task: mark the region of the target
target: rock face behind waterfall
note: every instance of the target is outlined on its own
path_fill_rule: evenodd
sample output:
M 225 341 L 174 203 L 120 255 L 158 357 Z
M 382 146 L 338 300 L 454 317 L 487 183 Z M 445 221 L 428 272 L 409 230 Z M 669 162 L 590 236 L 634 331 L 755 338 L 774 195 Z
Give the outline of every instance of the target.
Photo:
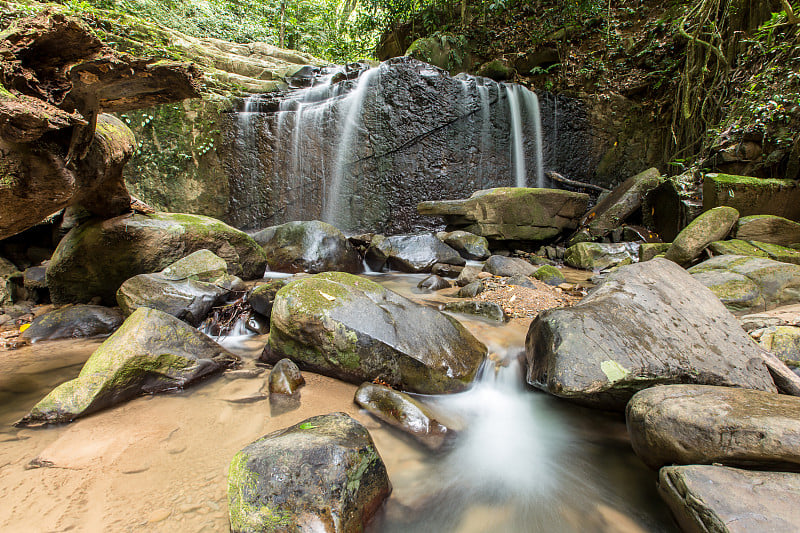
M 622 267 L 611 274 L 595 291 L 571 308 L 549 310 L 539 315 L 532 323 L 526 341 L 529 383 L 544 388 L 553 394 L 597 407 L 621 410 L 636 391 L 658 384 L 690 383 L 739 387 L 774 392 L 775 387 L 761 356 L 761 351 L 741 328 L 738 322 L 715 296 L 681 268 L 668 260 L 657 258 L 647 262 Z
M 449 229 L 461 229 L 494 240 L 530 240 L 537 241 L 550 239 L 567 230 L 574 230 L 587 208 L 589 197 L 585 194 L 553 189 L 519 188 L 497 188 L 475 192 L 468 199 L 458 200 L 421 202 L 417 209 L 423 215 L 443 217 Z
M 369 280 L 345 273 L 324 273 L 290 282 L 277 293 L 272 310 L 269 342 L 261 358 L 267 363 L 274 363 L 285 357 L 292 359 L 302 368 L 359 384 L 379 378 L 395 387 L 412 392 L 429 393 L 453 392 L 464 388 L 472 381 L 486 353 L 486 347 L 476 339 L 456 320 L 428 307 L 417 304 Z

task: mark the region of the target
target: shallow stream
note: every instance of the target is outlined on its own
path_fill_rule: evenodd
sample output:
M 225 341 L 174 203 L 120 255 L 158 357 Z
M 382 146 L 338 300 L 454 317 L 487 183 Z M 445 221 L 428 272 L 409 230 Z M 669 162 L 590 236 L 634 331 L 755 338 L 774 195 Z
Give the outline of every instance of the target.
M 623 417 L 582 408 L 529 389 L 523 382 L 521 359 L 528 322 L 517 320 L 501 327 L 459 315 L 465 326 L 487 345 L 501 365 L 487 364 L 472 389 L 460 394 L 426 398 L 462 429 L 447 452 L 429 453 L 404 434 L 381 424 L 352 403 L 356 386 L 307 372 L 300 402 L 273 404 L 261 392 L 269 372 L 254 364 L 266 341 L 266 336 L 230 337 L 221 342 L 246 360 L 241 370 L 225 374 L 178 393 L 146 396 L 67 425 L 41 429 L 17 429 L 11 425 L 56 385 L 77 375 L 84 361 L 102 341 L 75 340 L 44 342 L 0 355 L 0 531 L 78 531 L 227 532 L 226 477 L 229 461 L 238 450 L 263 435 L 315 415 L 343 410 L 367 426 L 386 465 L 394 490 L 380 516 L 370 525 L 371 532 L 624 532 L 677 530 L 655 491 L 656 474 L 644 466 L 631 451 Z M 371 275 L 372 279 L 416 300 L 433 305 L 443 297 L 416 293 L 419 275 Z

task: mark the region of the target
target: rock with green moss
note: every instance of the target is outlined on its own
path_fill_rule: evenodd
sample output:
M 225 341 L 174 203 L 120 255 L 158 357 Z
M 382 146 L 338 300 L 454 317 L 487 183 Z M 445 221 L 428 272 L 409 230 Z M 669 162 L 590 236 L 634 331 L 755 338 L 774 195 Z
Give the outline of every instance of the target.
M 178 318 L 194 326 L 198 326 L 206 317 L 214 306 L 222 302 L 228 292 L 215 284 L 187 279 L 174 280 L 168 279 L 161 273 L 137 275 L 125 281 L 118 290 L 116 297 L 118 305 L 126 315 L 130 315 L 137 309 L 144 307 L 160 310 Z
M 494 302 L 474 300 L 468 301 L 459 301 L 446 303 L 443 310 L 449 312 L 471 315 L 496 322 L 503 322 L 508 319 L 503 309 L 500 305 Z
M 736 238 L 749 241 L 756 241 L 774 244 L 789 247 L 800 244 L 800 223 L 779 216 L 771 215 L 753 215 L 742 217 L 738 220 L 733 232 Z
M 678 234 L 664 256 L 681 265 L 685 265 L 696 259 L 710 243 L 724 239 L 728 235 L 738 219 L 739 214 L 736 209 L 729 207 L 716 207 L 700 215 Z
M 558 268 L 549 265 L 542 266 L 533 273 L 533 277 L 551 286 L 557 286 L 565 282 L 566 280 L 564 276 Z
M 371 268 L 378 271 L 387 268 L 411 273 L 430 272 L 436 263 L 464 266 L 466 262 L 458 252 L 431 234 L 420 234 L 418 235 L 397 235 L 378 239 L 374 239 L 370 247 L 367 251 L 366 258 Z
M 471 335 L 457 320 L 429 307 L 417 304 L 367 279 L 345 273 L 330 272 L 294 280 L 278 291 L 272 310 L 269 342 L 260 359 L 271 364 L 287 356 L 304 369 L 355 383 L 361 383 L 379 378 L 397 388 L 419 393 L 445 393 L 464 389 L 473 379 L 486 353 L 486 347 Z
M 746 241 L 738 239 L 729 239 L 731 240 L 717 241 L 713 242 L 708 245 L 708 249 L 715 255 L 739 255 L 759 257 L 768 257 L 767 253 L 750 243 Z
M 173 280 L 181 280 L 188 279 L 197 281 L 214 283 L 225 277 L 228 271 L 228 267 L 226 261 L 207 249 L 203 249 L 192 253 L 182 258 L 168 266 L 161 272 L 166 279 Z
M 339 271 L 358 273 L 363 270 L 361 259 L 357 251 L 340 230 L 329 224 L 319 221 L 295 221 L 277 226 L 267 228 L 253 235 L 254 239 L 261 245 L 266 253 L 269 267 L 273 271 L 294 273 L 301 272 L 318 273 L 328 271 Z
M 110 337 L 90 356 L 77 378 L 60 385 L 34 406 L 32 410 L 18 423 L 22 425 L 67 422 L 129 400 L 141 394 L 177 389 L 191 384 L 206 376 L 237 364 L 240 359 L 203 334 L 174 317 L 154 309 L 140 308 L 131 315 L 114 334 Z
M 749 243 L 770 258 L 776 261 L 796 264 L 800 265 L 800 251 L 780 245 L 756 241 L 749 241 Z
M 800 220 L 800 187 L 796 181 L 788 179 L 766 179 L 724 174 L 705 174 L 703 188 L 703 209 L 707 210 L 720 206 L 729 206 L 736 209 L 741 216 L 758 215 L 774 215 L 792 220 Z
M 485 63 L 479 67 L 476 73 L 479 76 L 487 77 L 497 81 L 505 81 L 513 79 L 516 72 L 515 69 L 504 60 L 497 59 Z
M 296 531 L 325 531 L 349 533 L 362 531 L 392 491 L 385 466 L 367 430 L 359 423 L 344 413 L 334 413 L 307 419 L 291 427 L 274 432 L 245 447 L 232 458 L 228 474 L 228 507 L 231 533 L 258 533 Z
M 0 257 L 0 307 L 12 304 L 14 291 L 11 282 L 9 282 L 9 277 L 20 272 L 15 265 L 10 261 Z
M 527 334 L 528 382 L 553 394 L 598 408 L 622 410 L 635 392 L 659 384 L 687 383 L 729 386 L 776 392 L 776 388 L 756 346 L 734 317 L 711 292 L 679 266 L 664 259 L 657 258 L 650 261 L 622 267 L 613 272 L 588 296 L 573 307 L 547 310 L 534 319 Z
M 565 251 L 564 262 L 568 265 L 577 268 L 588 270 L 602 270 L 623 264 L 628 264 L 637 260 L 636 252 L 639 245 L 632 243 L 604 243 L 582 242 L 572 246 Z
M 639 246 L 639 261 L 641 262 L 648 261 L 659 255 L 663 255 L 670 247 L 671 243 L 641 243 Z
M 126 215 L 103 221 L 93 220 L 72 229 L 60 242 L 47 268 L 47 283 L 54 303 L 87 302 L 98 295 L 105 305 L 115 305 L 117 289 L 128 279 L 139 274 L 157 272 L 197 250 L 208 249 L 227 262 L 229 274 L 248 279 L 261 278 L 266 267 L 266 256 L 260 246 L 247 234 L 209 217 L 175 213 L 155 213 Z
M 454 249 L 464 258 L 468 260 L 483 260 L 487 258 L 491 255 L 488 240 L 484 237 L 467 232 L 458 230 L 460 231 L 444 232 L 436 236 L 450 247 Z
M 448 71 L 452 74 L 465 71 L 469 68 L 471 63 L 466 40 L 463 36 L 437 32 L 432 36 L 417 38 L 403 54 Z
M 525 240 L 540 241 L 554 238 L 563 232 L 576 229 L 579 220 L 585 212 L 589 201 L 589 195 L 554 189 L 503 187 L 478 191 L 467 199 L 423 202 L 418 205 L 417 209 L 420 214 L 443 217 L 449 228 L 462 230 L 494 240 Z
M 656 168 L 650 168 L 626 180 L 610 194 L 606 196 L 589 211 L 584 218 L 588 223 L 589 235 L 596 237 L 603 237 L 612 230 L 621 226 L 625 220 L 640 209 L 644 198 L 648 193 L 656 188 L 663 182 L 663 178 Z
M 441 449 L 449 437 L 454 436 L 454 431 L 448 427 L 442 418 L 430 407 L 412 396 L 385 386 L 371 383 L 364 383 L 357 389 L 354 400 L 357 404 L 378 419 L 409 434 L 424 445 L 435 450 Z
M 771 326 L 759 331 L 758 342 L 761 346 L 775 355 L 788 366 L 796 369 L 800 367 L 800 326 L 780 325 L 778 326 Z
M 735 255 L 721 255 L 710 259 L 689 269 L 689 273 L 718 296 L 730 310 L 739 313 L 763 311 L 783 305 L 800 303 L 800 266 L 776 261 L 767 258 Z
M 87 337 L 112 334 L 122 323 L 125 317 L 118 310 L 106 307 L 93 305 L 66 306 L 46 313 L 34 319 L 29 328 L 23 332 L 22 337 L 33 342 L 66 338 Z
M 247 301 L 257 313 L 265 317 L 269 318 L 271 314 L 273 305 L 277 292 L 289 282 L 285 279 L 272 279 L 253 288 L 247 295 Z

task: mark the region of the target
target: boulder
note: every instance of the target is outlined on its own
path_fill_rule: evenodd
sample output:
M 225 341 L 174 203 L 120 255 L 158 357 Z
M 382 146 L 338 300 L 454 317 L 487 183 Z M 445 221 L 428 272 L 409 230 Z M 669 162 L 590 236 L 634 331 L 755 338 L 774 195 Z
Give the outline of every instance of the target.
M 472 336 L 458 321 L 432 308 L 415 303 L 369 280 L 345 273 L 324 273 L 292 281 L 278 292 L 273 306 L 269 341 L 260 359 L 270 364 L 288 356 L 302 368 L 350 382 L 360 383 L 378 378 L 395 387 L 413 392 L 428 393 L 451 392 L 465 388 L 473 379 L 486 353 L 486 347 Z
M 551 286 L 557 286 L 565 282 L 566 280 L 564 276 L 558 268 L 548 265 L 544 265 L 539 268 L 533 273 L 533 277 Z
M 464 231 L 455 231 L 451 232 L 445 232 L 436 236 L 443 242 L 454 249 L 464 258 L 470 260 L 483 260 L 489 257 L 491 254 L 488 241 L 485 237 L 480 236 Z
M 467 285 L 477 280 L 478 279 L 478 275 L 482 270 L 482 266 L 468 265 L 465 266 L 456 279 L 456 284 L 462 287 Z
M 220 303 L 229 292 L 213 284 L 190 279 L 172 280 L 168 279 L 161 273 L 137 275 L 125 281 L 118 290 L 116 296 L 118 305 L 126 315 L 130 315 L 137 309 L 143 307 L 157 309 L 176 317 L 194 326 L 198 326 L 206 317 L 214 306 Z
M 749 243 L 770 258 L 776 261 L 795 264 L 800 264 L 800 251 L 775 244 L 766 243 L 757 241 L 749 241 Z
M 745 313 L 768 310 L 779 306 L 800 303 L 800 266 L 771 260 L 766 258 L 731 255 L 723 255 L 712 258 L 689 269 L 688 272 L 698 281 L 710 289 L 732 312 Z
M 708 245 L 708 249 L 716 256 L 721 255 L 738 255 L 758 257 L 768 257 L 767 253 L 749 242 L 738 239 L 730 239 L 732 240 L 717 241 L 713 242 Z
M 448 312 L 472 315 L 498 322 L 503 322 L 507 318 L 502 307 L 498 304 L 494 302 L 484 301 L 457 301 L 445 304 L 443 310 Z
M 34 406 L 30 412 L 17 424 L 21 425 L 68 422 L 133 398 L 141 394 L 159 392 L 181 388 L 209 375 L 239 363 L 239 357 L 229 352 L 205 335 L 172 316 L 154 309 L 139 308 L 88 359 L 77 378 L 60 385 Z
M 445 264 L 447 263 L 435 263 L 431 269 L 432 274 L 447 278 L 458 278 L 462 272 L 466 267 L 464 266 Z
M 731 533 L 774 532 L 790 532 L 800 530 L 800 513 L 796 512 L 800 504 L 800 474 L 790 473 L 749 471 L 719 466 L 692 465 L 664 467 L 660 470 L 658 484 L 660 494 L 684 531 Z
M 735 238 L 747 241 L 757 241 L 789 247 L 800 244 L 800 223 L 775 215 L 753 215 L 740 217 L 733 231 Z
M 270 270 L 291 273 L 303 272 L 316 273 L 328 271 L 340 271 L 358 273 L 363 270 L 362 261 L 356 249 L 338 229 L 331 225 L 320 221 L 294 221 L 266 229 L 254 234 L 253 238 L 261 245 L 266 253 Z
M 22 337 L 33 342 L 66 338 L 87 337 L 112 334 L 123 322 L 124 316 L 117 309 L 93 305 L 75 305 L 53 310 L 34 319 L 29 328 L 22 333 Z
M 650 388 L 639 392 L 632 397 L 626 408 L 626 420 L 633 450 L 649 466 L 655 469 L 672 464 L 707 464 L 718 463 L 726 465 L 800 472 L 800 398 L 761 391 L 701 385 L 669 385 Z
M 528 288 L 534 288 L 536 287 L 527 276 L 516 275 L 510 277 L 506 280 L 506 284 L 510 286 L 516 286 Z M 542 269 L 538 269 L 537 272 L 540 270 Z
M 431 275 L 422 280 L 417 286 L 418 288 L 433 291 L 449 288 L 451 287 L 450 282 L 439 276 L 435 275 Z
M 228 505 L 231 533 L 244 533 L 288 531 L 326 531 L 347 532 L 362 531 L 392 490 L 386 469 L 367 430 L 359 423 L 342 412 L 310 418 L 288 428 L 269 434 L 245 447 L 232 458 L 228 474 Z
M 165 279 L 174 280 L 181 280 L 188 279 L 205 282 L 215 283 L 226 277 L 228 271 L 228 267 L 226 261 L 207 249 L 202 249 L 194 252 L 182 258 L 168 266 L 161 272 Z
M 482 292 L 485 288 L 483 282 L 480 280 L 476 280 L 463 287 L 457 292 L 456 297 L 461 298 L 473 298 Z
M 24 287 L 29 291 L 42 290 L 47 290 L 46 279 L 46 266 L 35 266 L 25 269 L 23 276 Z
M 672 243 L 641 243 L 639 246 L 639 252 L 638 256 L 640 262 L 648 261 L 659 255 L 666 253 Z
M 72 229 L 60 242 L 47 268 L 47 282 L 54 303 L 87 302 L 98 295 L 106 305 L 114 305 L 116 292 L 123 282 L 137 274 L 157 272 L 196 250 L 208 249 L 226 261 L 229 274 L 249 279 L 261 278 L 266 267 L 266 257 L 260 246 L 245 233 L 209 217 L 175 213 L 155 213 L 126 215 L 107 220 L 93 220 Z
M 758 342 L 761 347 L 775 355 L 788 366 L 794 368 L 800 368 L 800 327 L 791 325 L 778 325 L 768 327 L 758 331 Z M 751 336 L 755 333 L 751 331 Z
M 505 187 L 476 191 L 469 199 L 441 201 L 421 202 L 416 209 L 423 215 L 443 217 L 448 226 L 454 229 L 459 229 L 494 240 L 526 240 L 539 241 L 551 239 L 563 232 L 576 229 L 580 217 L 585 213 L 589 199 L 588 195 L 555 189 L 520 188 Z
M 374 240 L 372 246 L 368 249 L 366 258 L 371 269 L 379 271 L 386 267 L 404 272 L 416 273 L 423 272 L 430 272 L 434 264 L 441 263 L 463 266 L 466 262 L 458 252 L 448 246 L 431 234 L 423 234 L 419 235 L 400 235 Z
M 436 66 L 453 74 L 467 70 L 470 66 L 469 55 L 466 40 L 450 34 L 442 34 L 438 33 L 427 37 L 421 37 L 413 41 L 403 54 L 402 52 L 397 55 L 405 55 Z
M 477 69 L 476 75 L 492 79 L 496 81 L 503 81 L 512 80 L 516 72 L 513 66 L 509 65 L 507 61 L 499 59 L 494 59 L 483 64 Z
M 583 242 L 574 245 L 567 249 L 564 256 L 564 261 L 567 265 L 577 268 L 588 270 L 604 270 L 615 266 L 633 263 L 637 260 L 638 244 L 632 243 L 602 243 Z
M 678 234 L 667 251 L 664 257 L 681 265 L 687 264 L 699 256 L 706 247 L 712 242 L 722 240 L 728 235 L 738 219 L 739 215 L 738 210 L 728 207 L 716 207 L 700 215 Z
M 487 272 L 493 275 L 500 276 L 509 277 L 517 275 L 527 276 L 531 276 L 537 271 L 537 267 L 523 259 L 511 257 L 506 257 L 498 255 L 493 255 L 487 259 L 483 267 L 483 271 Z
M 289 359 L 280 359 L 274 366 L 270 373 L 268 381 L 268 389 L 270 394 L 277 394 L 292 395 L 300 387 L 305 384 L 305 380 L 296 364 Z
M 622 267 L 609 274 L 601 285 L 573 307 L 547 310 L 534 319 L 527 334 L 528 382 L 553 394 L 595 407 L 622 410 L 632 395 L 639 390 L 658 384 L 688 383 L 733 386 L 775 392 L 775 387 L 761 356 L 762 351 L 752 341 L 733 316 L 712 293 L 677 265 L 664 259 L 657 258 L 650 261 Z
M 641 208 L 643 199 L 649 192 L 657 187 L 662 183 L 663 179 L 658 170 L 654 168 L 650 168 L 628 179 L 601 200 L 585 215 L 584 220 L 588 225 L 589 233 L 595 237 L 602 237 L 606 235 L 612 230 L 621 226 L 625 220 Z
M 768 179 L 722 174 L 712 174 L 705 174 L 703 186 L 703 209 L 707 210 L 720 206 L 729 206 L 736 209 L 740 216 L 759 215 L 774 215 L 796 221 L 800 220 L 800 187 L 794 180 L 786 179 Z
M 247 294 L 247 301 L 256 312 L 265 317 L 269 318 L 271 313 L 275 297 L 279 290 L 289 282 L 284 279 L 274 279 L 255 287 Z
M 453 435 L 453 431 L 440 421 L 441 417 L 436 414 L 429 406 L 409 395 L 382 385 L 370 383 L 363 383 L 355 393 L 355 402 L 372 415 L 380 420 L 409 434 L 424 445 L 435 450 L 441 449 L 447 438 Z

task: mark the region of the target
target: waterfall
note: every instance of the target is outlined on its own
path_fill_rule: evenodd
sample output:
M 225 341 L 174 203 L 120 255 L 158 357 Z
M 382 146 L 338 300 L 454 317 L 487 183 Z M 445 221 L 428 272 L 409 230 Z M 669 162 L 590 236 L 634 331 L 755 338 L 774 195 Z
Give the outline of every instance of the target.
M 522 125 L 522 119 L 517 92 L 519 86 L 513 86 L 505 85 L 511 117 L 511 160 L 514 171 L 515 183 L 515 187 L 527 187 L 526 171 Z
M 536 187 L 541 188 L 545 187 L 543 163 L 542 130 L 540 107 L 538 96 L 533 92 L 521 87 L 520 89 L 522 93 L 524 103 L 534 129 L 534 141 L 536 169 Z
M 488 86 L 482 84 L 477 86 L 481 114 L 480 153 L 479 159 L 479 163 L 481 178 L 481 187 L 485 188 L 488 184 L 484 167 L 484 159 L 489 150 L 491 139 L 490 135 L 491 121 L 491 114 L 489 92 Z
M 334 165 L 334 173 L 326 191 L 323 215 L 323 221 L 336 225 L 340 222 L 340 218 L 342 187 L 348 158 L 353 152 L 353 143 L 355 139 L 355 134 L 359 123 L 363 103 L 372 79 L 379 75 L 379 68 L 372 68 L 360 74 L 356 87 L 346 98 L 341 111 L 343 118 Z

